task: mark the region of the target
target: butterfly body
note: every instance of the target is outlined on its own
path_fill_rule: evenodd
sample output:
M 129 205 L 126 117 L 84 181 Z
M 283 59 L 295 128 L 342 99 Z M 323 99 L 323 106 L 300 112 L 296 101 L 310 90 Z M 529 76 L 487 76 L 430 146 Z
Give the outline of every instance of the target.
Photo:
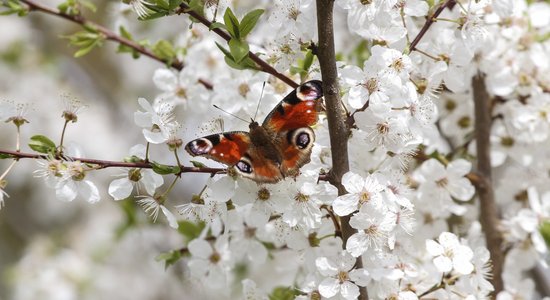
M 286 96 L 269 114 L 261 126 L 253 120 L 249 126 L 249 132 L 239 131 L 226 132 L 207 136 L 189 142 L 184 149 L 193 156 L 203 156 L 234 167 L 239 174 L 260 183 L 274 183 L 288 176 L 298 176 L 300 167 L 309 162 L 315 136 L 310 126 L 316 123 L 320 104 L 318 100 L 322 97 L 321 81 L 313 80 L 303 84 Z

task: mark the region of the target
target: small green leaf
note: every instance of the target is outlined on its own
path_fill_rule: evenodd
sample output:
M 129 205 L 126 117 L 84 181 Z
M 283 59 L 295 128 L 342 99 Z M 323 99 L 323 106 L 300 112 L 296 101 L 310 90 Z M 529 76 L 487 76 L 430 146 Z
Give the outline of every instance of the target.
M 542 236 L 546 243 L 547 247 L 550 247 L 550 222 L 546 221 L 540 226 L 539 230 Z
M 3 15 L 18 14 L 18 16 L 23 16 L 27 15 L 28 11 L 27 7 L 23 6 L 18 0 L 9 0 L 7 1 L 3 1 L 0 5 L 0 7 L 4 7 L 7 9 L 5 10 L 0 11 L 0 15 Z
M 226 57 L 230 57 L 233 61 L 233 58 L 230 52 L 225 48 L 217 42 L 215 42 L 218 48 L 223 52 Z
M 227 26 L 226 28 L 225 24 L 219 22 L 215 22 L 210 25 L 209 30 L 213 30 L 219 28 L 221 28 L 227 30 Z
M 11 158 L 12 156 L 8 154 L 0 153 L 0 159 L 4 159 Z
M 298 291 L 290 287 L 286 287 L 280 286 L 279 287 L 275 287 L 269 296 L 269 300 L 291 300 L 295 299 L 295 297 L 299 295 Z
M 229 33 L 233 38 L 240 39 L 239 25 L 239 21 L 238 20 L 230 8 L 227 8 L 224 15 L 224 22 L 227 29 Z
M 197 161 L 196 161 L 190 161 L 194 167 L 199 168 L 204 168 L 207 166 L 202 163 Z
M 125 162 L 135 163 L 137 162 L 141 162 L 145 161 L 141 158 L 135 155 L 131 155 L 133 156 L 126 157 L 122 160 Z
M 152 168 L 155 173 L 162 175 L 172 174 L 176 174 L 180 173 L 181 170 L 179 166 L 173 166 L 160 164 L 156 162 L 152 162 Z
M 180 251 L 178 250 L 174 250 L 172 251 L 159 254 L 156 258 L 156 261 L 164 261 L 165 263 L 165 269 L 166 269 L 170 266 L 175 264 L 181 257 L 182 256 Z
M 187 221 L 178 221 L 179 226 L 178 227 L 178 231 L 181 235 L 185 237 L 187 241 L 189 241 L 198 238 L 203 230 L 205 226 L 204 222 L 195 223 Z
M 152 48 L 153 53 L 161 58 L 166 61 L 170 62 L 174 59 L 176 55 L 176 51 L 174 49 L 173 45 L 169 42 L 165 40 L 159 40 Z
M 240 23 L 240 24 L 239 28 L 241 36 L 243 39 L 250 33 L 255 26 L 260 16 L 264 13 L 264 9 L 257 9 L 250 12 L 246 15 L 243 18 Z
M 54 153 L 56 149 L 56 144 L 47 137 L 42 135 L 35 135 L 30 138 L 29 147 L 35 151 L 41 153 Z
M 231 39 L 228 44 L 231 53 L 233 58 L 236 63 L 240 63 L 242 61 L 247 57 L 248 57 L 249 50 L 249 46 L 247 42 L 235 39 Z

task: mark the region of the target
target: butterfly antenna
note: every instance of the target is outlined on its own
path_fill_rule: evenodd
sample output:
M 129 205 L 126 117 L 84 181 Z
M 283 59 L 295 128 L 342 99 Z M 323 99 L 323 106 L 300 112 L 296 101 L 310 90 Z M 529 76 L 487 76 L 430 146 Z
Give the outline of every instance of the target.
M 227 114 L 232 116 L 239 120 L 240 120 L 248 124 L 250 124 L 250 122 L 229 112 L 223 109 L 216 105 L 212 105 L 216 108 Z
M 257 107 L 254 117 L 254 120 L 256 120 L 257 115 L 261 102 L 261 101 L 263 97 L 264 90 L 266 82 L 264 80 L 263 84 L 260 97 Z

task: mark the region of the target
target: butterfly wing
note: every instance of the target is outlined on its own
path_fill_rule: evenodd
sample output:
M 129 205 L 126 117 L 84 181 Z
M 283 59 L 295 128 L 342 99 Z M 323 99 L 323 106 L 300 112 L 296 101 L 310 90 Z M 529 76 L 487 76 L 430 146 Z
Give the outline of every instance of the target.
M 188 153 L 193 156 L 203 156 L 221 163 L 232 166 L 237 164 L 249 148 L 251 144 L 249 133 L 242 131 L 235 131 L 209 135 L 196 139 L 188 143 L 185 148 Z
M 278 133 L 299 128 L 314 125 L 317 121 L 318 112 L 320 105 L 320 101 L 317 101 L 323 96 L 321 80 L 312 80 L 301 85 L 286 96 L 270 113 L 263 122 L 262 127 L 271 132 Z
M 322 82 L 317 80 L 312 80 L 301 85 L 289 94 L 272 110 L 261 126 L 269 133 L 274 136 L 274 143 L 278 148 L 282 156 L 280 168 L 283 177 L 288 176 L 294 176 L 298 175 L 299 168 L 310 161 L 311 150 L 316 137 L 310 126 L 314 125 L 317 121 L 320 104 L 319 99 L 323 97 Z

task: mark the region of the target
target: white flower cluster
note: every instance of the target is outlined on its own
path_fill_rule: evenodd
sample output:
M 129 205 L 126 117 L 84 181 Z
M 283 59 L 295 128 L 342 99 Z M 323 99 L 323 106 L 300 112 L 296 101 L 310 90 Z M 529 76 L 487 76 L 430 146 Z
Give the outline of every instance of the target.
M 475 155 L 472 78 L 482 72 L 492 101 L 493 124 L 491 138 L 495 196 L 503 221 L 498 226 L 505 239 L 504 290 L 496 297 L 500 299 L 531 298 L 535 288 L 528 272 L 548 250 L 538 229 L 550 220 L 549 158 L 550 127 L 550 3 L 519 0 L 459 1 L 444 10 L 413 50 L 408 47 L 436 6 L 428 0 L 337 0 L 339 17 L 347 18 L 347 26 L 337 27 L 336 33 L 369 41 L 360 66 L 341 60 L 337 66 L 343 102 L 352 123 L 349 141 L 350 170 L 340 180 L 348 193 L 339 195 L 337 188 L 318 178 L 332 168 L 327 120 L 322 115 L 314 128 L 316 138 L 310 161 L 296 177 L 265 186 L 230 174 L 213 176 L 192 200 L 176 206 L 184 220 L 205 224 L 199 235 L 186 244 L 184 260 L 194 283 L 202 285 L 208 297 L 243 294 L 246 299 L 265 299 L 275 286 L 287 286 L 297 291 L 297 299 L 356 299 L 365 286 L 371 299 L 486 299 L 492 293 L 490 256 L 478 220 L 480 213 L 470 176 Z M 195 27 L 182 37 L 186 52 L 181 58 L 187 66 L 180 72 L 159 68 L 152 79 L 161 92 L 152 103 L 140 97 L 134 118 L 149 146 L 175 143 L 182 122 L 188 130 L 215 118 L 218 112 L 208 107 L 213 103 L 246 120 L 256 116 L 256 104 L 263 93 L 258 115 L 264 117 L 289 90 L 279 81 L 263 73 L 228 69 L 206 30 Z M 253 38 L 271 41 L 257 48 L 279 72 L 288 72 L 315 41 L 316 7 L 313 0 L 275 1 L 264 24 L 260 24 Z M 128 169 L 107 188 L 114 200 L 129 198 L 135 187 L 142 198 L 137 202 L 155 219 L 161 211 L 172 227 L 178 228 L 178 221 L 166 204 L 166 194 L 156 191 L 165 183 L 162 176 L 149 169 Z M 37 173 L 55 188 L 58 198 L 72 200 L 79 193 L 91 202 L 99 200 L 98 188 L 86 179 L 87 165 L 51 159 Z M 146 147 L 138 144 L 129 154 L 146 160 Z M 307 78 L 320 78 L 317 68 L 311 68 Z M 245 125 L 235 122 L 230 129 L 242 130 Z M 210 80 L 211 89 L 200 83 L 202 77 Z M 189 139 L 204 133 L 182 132 Z M 354 230 L 347 240 L 342 234 Z M 343 56 L 353 55 L 350 48 Z

